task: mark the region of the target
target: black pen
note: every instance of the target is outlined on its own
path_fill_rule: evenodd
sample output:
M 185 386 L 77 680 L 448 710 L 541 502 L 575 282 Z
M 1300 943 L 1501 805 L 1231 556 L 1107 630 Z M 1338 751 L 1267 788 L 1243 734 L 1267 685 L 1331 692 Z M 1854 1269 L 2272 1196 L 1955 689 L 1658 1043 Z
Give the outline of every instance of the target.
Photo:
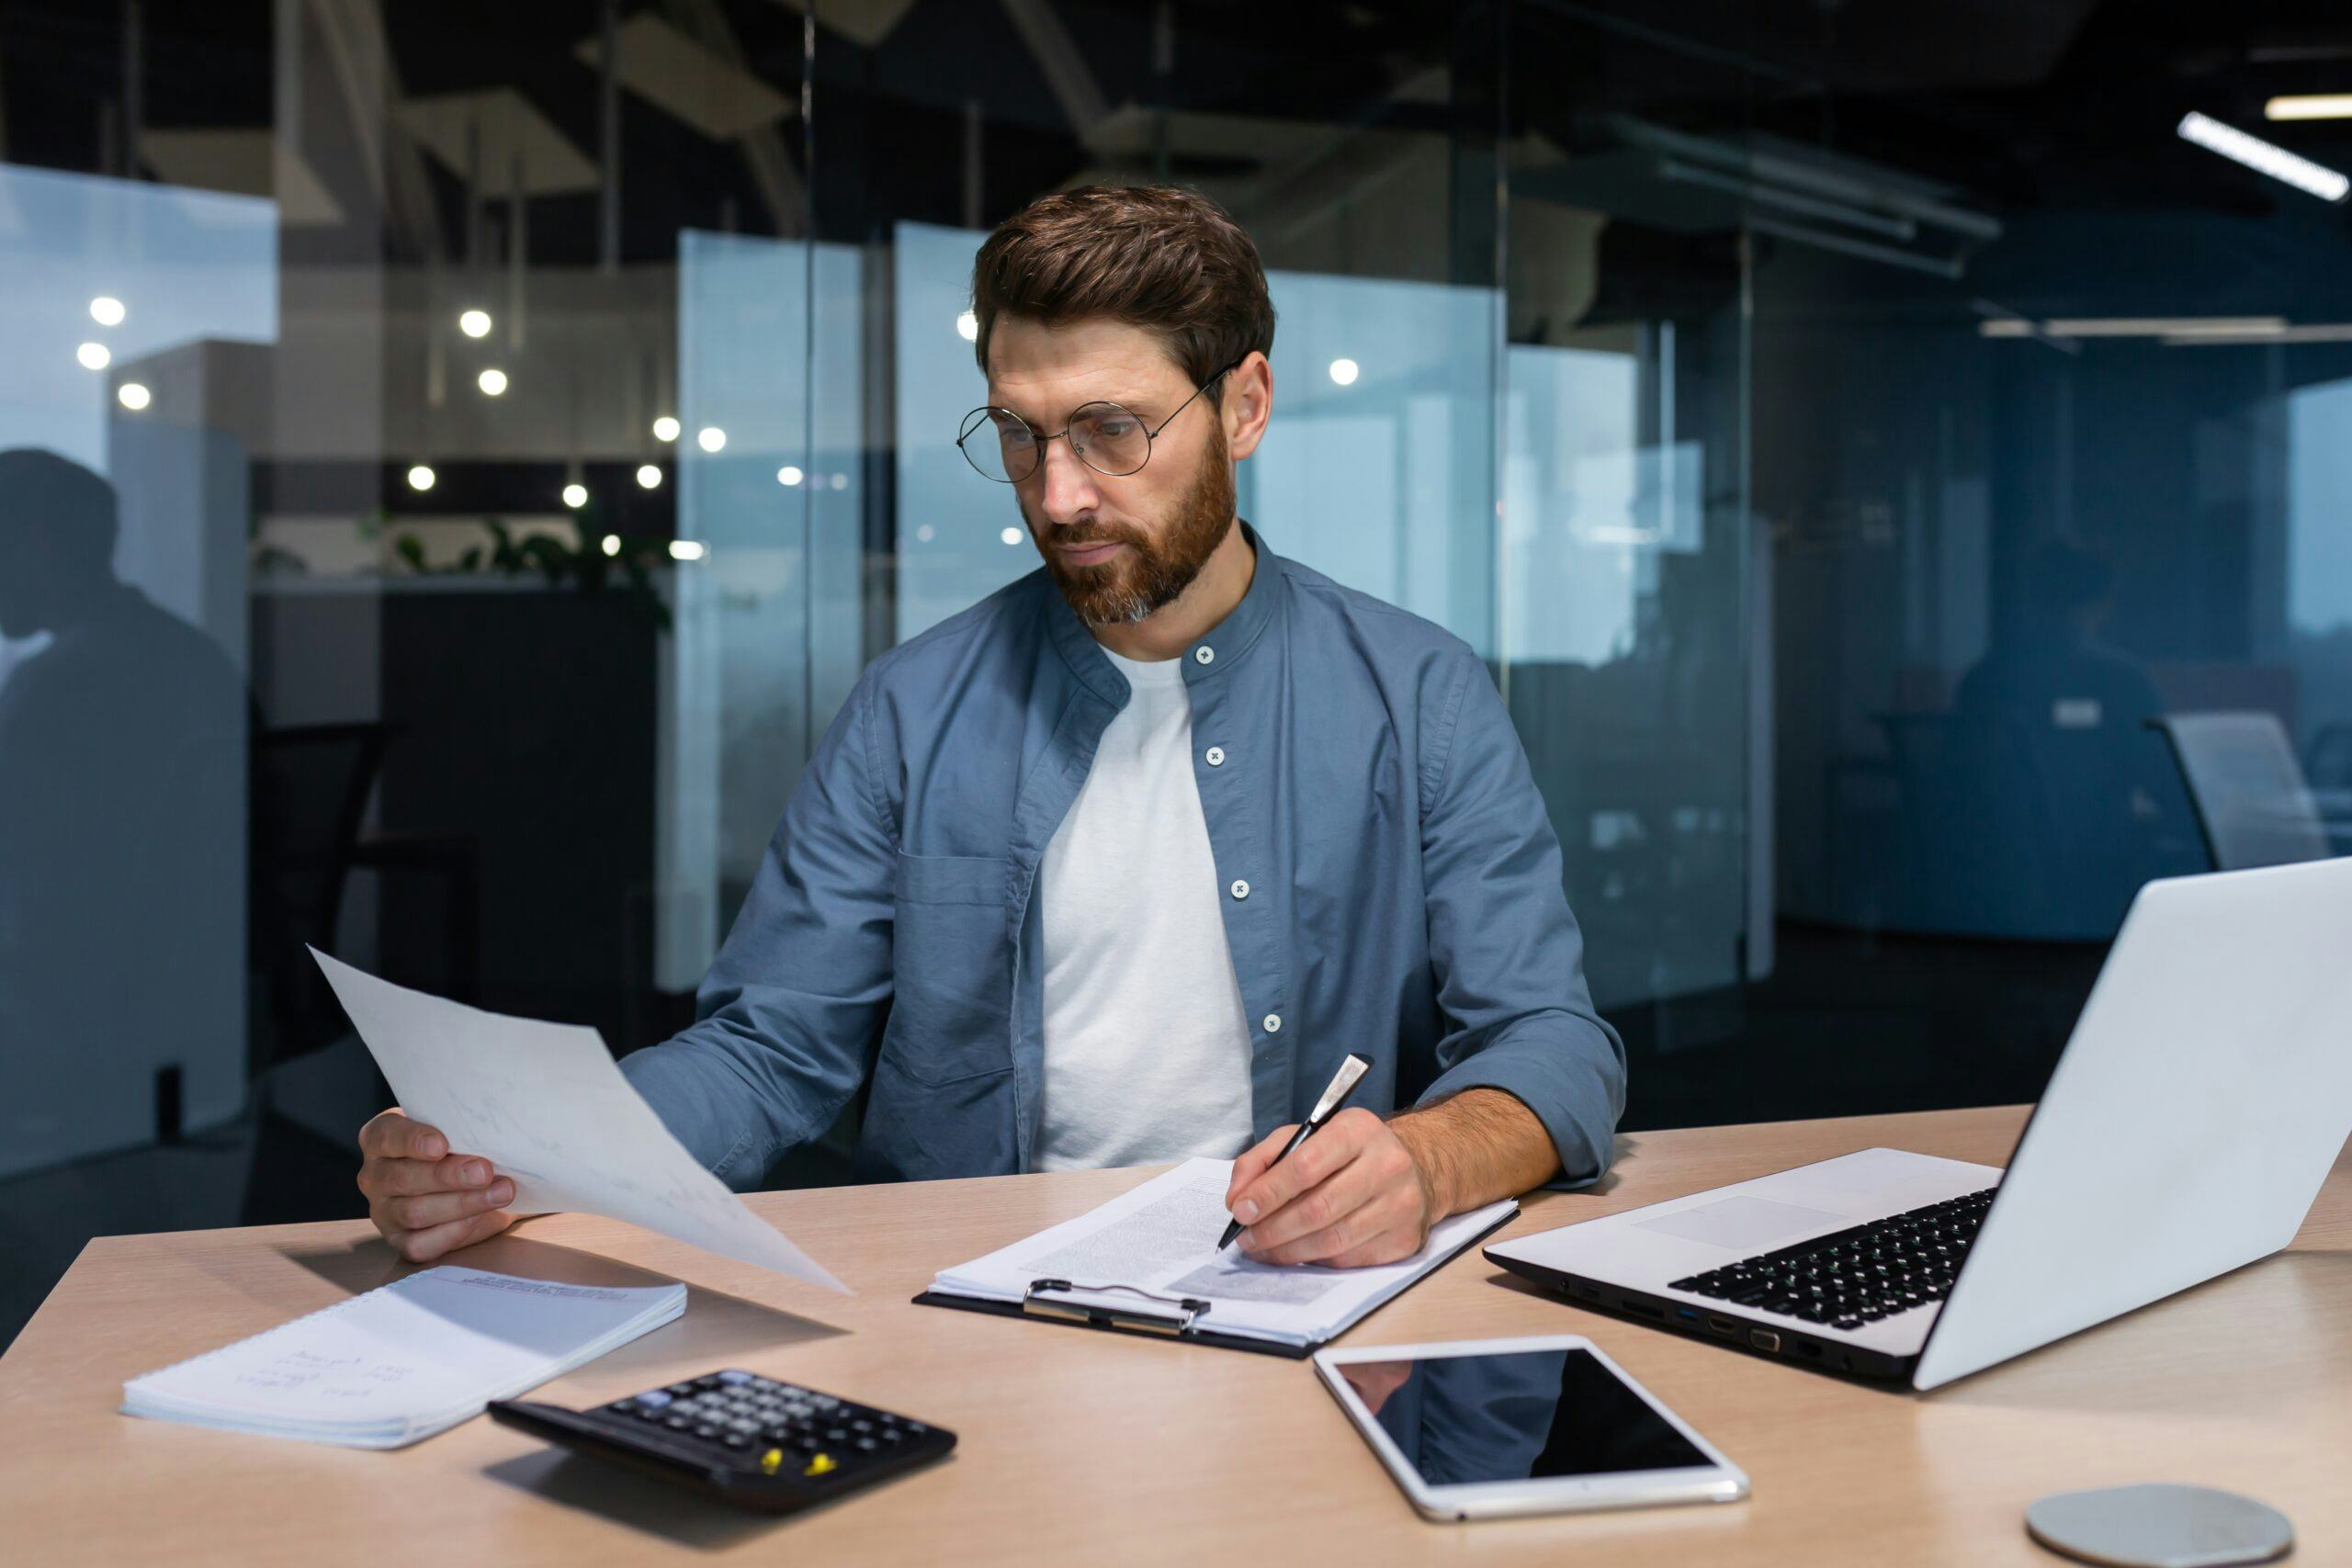
M 1366 1059 L 1351 1054 L 1346 1057 L 1311 1112 L 1267 1168 L 1278 1165 L 1342 1107 L 1372 1064 Z M 1246 1227 L 1238 1218 L 1229 1223 L 1216 1249 L 1219 1253 L 1231 1245 Z

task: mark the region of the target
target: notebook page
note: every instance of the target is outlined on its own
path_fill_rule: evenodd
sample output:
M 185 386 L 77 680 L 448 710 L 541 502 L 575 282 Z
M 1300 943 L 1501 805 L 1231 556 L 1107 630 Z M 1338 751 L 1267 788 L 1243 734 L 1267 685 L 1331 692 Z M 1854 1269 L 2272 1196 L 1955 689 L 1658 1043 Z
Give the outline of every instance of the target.
M 1509 1201 L 1441 1221 L 1421 1253 L 1397 1263 L 1360 1269 L 1268 1265 L 1216 1246 L 1229 1217 L 1223 1206 L 1232 1162 L 1196 1157 L 1084 1215 L 940 1274 L 934 1284 L 944 1292 L 1016 1302 L 1036 1278 L 1068 1279 L 1074 1286 L 1066 1298 L 1131 1310 L 1174 1312 L 1175 1304 L 1125 1292 L 1089 1291 L 1083 1287 L 1125 1283 L 1160 1297 L 1204 1299 L 1212 1303 L 1200 1326 L 1297 1344 L 1326 1338 L 1408 1284 L 1463 1242 L 1516 1207 Z
M 446 1265 L 134 1381 L 124 1388 L 128 1404 L 161 1413 L 198 1413 L 277 1427 L 344 1428 L 401 1427 L 446 1418 L 545 1381 L 628 1334 L 633 1325 L 657 1323 L 684 1306 L 684 1286 L 621 1288 L 560 1284 Z

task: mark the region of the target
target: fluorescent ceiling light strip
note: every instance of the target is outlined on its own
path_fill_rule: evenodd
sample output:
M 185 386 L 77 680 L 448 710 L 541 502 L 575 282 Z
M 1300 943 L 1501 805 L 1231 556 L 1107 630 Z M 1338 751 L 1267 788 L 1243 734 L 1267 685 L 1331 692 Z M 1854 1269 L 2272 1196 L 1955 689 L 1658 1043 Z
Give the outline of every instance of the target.
M 2332 203 L 2343 201 L 2352 191 L 2352 178 L 2193 110 L 2178 123 L 2177 134 L 2183 139 Z
M 2121 337 L 2218 334 L 2242 335 L 2274 334 L 2286 329 L 2288 323 L 2283 318 L 2271 316 L 2227 318 L 2053 318 L 2042 322 L 2042 330 L 2053 335 L 2078 337 Z
M 2352 118 L 2352 94 L 2297 95 L 2274 96 L 2265 106 L 2265 118 L 2274 121 L 2312 120 Z
M 2239 334 L 2206 333 L 2165 335 L 2161 341 L 2165 346 L 2217 346 L 2352 342 L 2352 323 L 2313 323 L 2291 326 L 2277 332 Z

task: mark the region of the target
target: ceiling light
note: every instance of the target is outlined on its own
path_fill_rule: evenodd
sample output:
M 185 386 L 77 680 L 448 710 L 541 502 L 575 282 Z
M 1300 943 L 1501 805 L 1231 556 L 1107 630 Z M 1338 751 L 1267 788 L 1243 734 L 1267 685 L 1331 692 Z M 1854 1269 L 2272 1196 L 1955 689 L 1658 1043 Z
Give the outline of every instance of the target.
M 567 507 L 575 509 L 583 508 L 590 495 L 585 486 L 577 482 L 565 484 L 561 492 L 561 499 Z
M 935 536 L 935 529 L 933 525 L 926 524 L 919 526 L 916 531 L 916 539 L 922 543 L 931 543 Z
M 2299 324 L 2256 333 L 2234 334 L 2213 333 L 2166 335 L 2160 340 L 2165 346 L 2235 345 L 2352 342 L 2352 322 Z
M 805 477 L 803 470 L 797 466 L 786 465 L 778 468 L 776 476 L 779 483 L 787 487 L 799 486 Z
M 2038 323 L 2024 319 L 2004 318 L 1979 321 L 1979 335 L 1989 338 L 2020 338 L 2039 336 L 2078 338 L 2182 337 L 2211 335 L 2240 337 L 2280 333 L 2288 329 L 2284 317 L 2257 317 L 2124 318 L 2053 318 Z
M 106 345 L 94 342 L 86 342 L 80 344 L 76 351 L 76 358 L 82 366 L 92 370 L 102 370 L 111 363 L 111 354 Z
M 469 309 L 459 315 L 458 323 L 461 332 L 469 338 L 480 339 L 488 335 L 492 329 L 493 322 L 489 313 L 480 309 Z
M 602 553 L 607 557 L 617 557 L 621 547 L 621 541 L 617 535 L 606 534 L 601 541 Z
M 968 310 L 958 314 L 956 321 L 956 328 L 959 336 L 967 343 L 976 342 L 978 334 L 978 326 L 976 314 Z
M 659 466 L 650 463 L 640 466 L 636 472 L 636 479 L 640 487 L 649 491 L 658 489 L 662 481 L 662 471 Z
M 701 542 L 689 540 L 673 540 L 667 547 L 672 558 L 681 561 L 692 561 L 703 559 L 707 547 Z
M 830 488 L 836 491 L 845 491 L 849 482 L 849 475 L 838 472 L 831 476 Z
M 485 395 L 494 397 L 503 395 L 508 387 L 508 377 L 503 369 L 492 367 L 483 368 L 477 378 L 480 389 Z
M 663 415 L 656 418 L 652 423 L 651 431 L 656 439 L 664 442 L 672 442 L 677 439 L 681 430 L 680 423 L 674 416 Z
M 2265 118 L 2274 121 L 2309 120 L 2352 118 L 2352 94 L 2297 95 L 2273 96 L 2265 105 Z
M 132 412 L 140 412 L 149 407 L 152 400 L 149 389 L 142 384 L 135 382 L 125 382 L 118 389 L 117 397 L 122 407 Z
M 91 317 L 101 325 L 110 327 L 119 325 L 125 319 L 127 312 L 123 301 L 109 296 L 100 296 L 92 299 L 88 308 Z
M 1001 538 L 1003 543 L 1009 546 L 1018 545 L 1022 537 L 1022 530 L 1013 526 L 1007 526 L 1001 530 Z
M 1342 357 L 1332 360 L 1329 367 L 1329 378 L 1335 384 L 1344 387 L 1353 384 L 1358 378 L 1360 368 L 1357 363 L 1351 358 Z
M 434 469 L 426 465 L 419 464 L 411 468 L 406 476 L 412 489 L 421 492 L 430 491 L 435 483 L 436 476 Z
M 2178 124 L 2177 134 L 2182 138 L 2324 200 L 2340 203 L 2352 190 L 2352 178 L 2192 110 Z
M 697 434 L 697 443 L 703 451 L 715 454 L 724 447 L 727 438 L 725 431 L 721 427 L 708 426 L 701 428 Z

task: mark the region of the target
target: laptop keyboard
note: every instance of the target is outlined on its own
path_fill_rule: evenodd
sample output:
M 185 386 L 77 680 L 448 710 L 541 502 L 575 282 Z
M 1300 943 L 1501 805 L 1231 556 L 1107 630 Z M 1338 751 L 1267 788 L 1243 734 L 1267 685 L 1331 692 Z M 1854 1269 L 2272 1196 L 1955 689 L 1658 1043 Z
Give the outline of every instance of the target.
M 1846 1331 L 1945 1298 L 1996 1191 L 1989 1189 L 1823 1236 L 1669 1283 L 1669 1288 Z

